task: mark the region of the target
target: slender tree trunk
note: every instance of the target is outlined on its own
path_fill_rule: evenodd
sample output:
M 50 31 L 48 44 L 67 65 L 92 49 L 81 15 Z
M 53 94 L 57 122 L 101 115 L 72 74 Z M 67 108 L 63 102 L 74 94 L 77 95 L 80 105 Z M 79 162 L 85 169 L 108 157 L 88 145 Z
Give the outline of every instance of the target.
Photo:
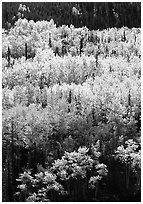
M 128 190 L 129 189 L 130 179 L 130 166 L 128 165 L 126 165 L 126 189 Z
M 10 66 L 11 54 L 10 48 L 8 46 L 7 60 L 8 58 L 8 66 Z
M 97 180 L 95 191 L 95 202 L 97 199 L 98 189 L 99 185 Z
M 27 43 L 25 43 L 25 53 L 26 61 L 28 58 L 27 47 Z

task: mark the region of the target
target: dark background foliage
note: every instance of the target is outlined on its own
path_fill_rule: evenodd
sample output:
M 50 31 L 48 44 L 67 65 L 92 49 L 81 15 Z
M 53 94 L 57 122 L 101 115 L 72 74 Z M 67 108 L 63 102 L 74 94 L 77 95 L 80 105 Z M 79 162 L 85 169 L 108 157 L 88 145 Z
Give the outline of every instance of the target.
M 55 22 L 57 26 L 65 24 L 68 25 L 72 24 L 77 27 L 87 26 L 90 29 L 102 29 L 112 27 L 119 27 L 126 26 L 130 28 L 135 27 L 141 27 L 141 2 L 125 2 L 121 3 L 115 2 L 75 2 L 77 3 L 71 2 L 32 2 L 3 2 L 2 5 L 2 26 L 7 29 L 9 25 L 13 25 L 16 19 L 17 12 L 20 3 L 25 4 L 30 10 L 30 12 L 25 12 L 23 16 L 29 20 L 39 21 L 37 20 L 49 20 L 52 18 Z M 77 9 L 73 12 L 73 7 Z

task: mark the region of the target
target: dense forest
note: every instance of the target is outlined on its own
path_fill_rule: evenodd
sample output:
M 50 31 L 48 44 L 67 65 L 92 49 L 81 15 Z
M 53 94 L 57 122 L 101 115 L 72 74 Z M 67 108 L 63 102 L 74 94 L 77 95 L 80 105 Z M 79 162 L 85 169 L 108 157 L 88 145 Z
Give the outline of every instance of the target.
M 3 4 L 2 55 L 2 198 L 3 202 L 97 202 L 141 202 L 141 196 L 141 32 L 140 23 L 141 19 L 140 12 L 141 3 L 51 3 L 41 3 L 27 2 L 19 4 L 19 2 L 8 2 Z
M 25 4 L 27 9 L 23 10 L 23 17 L 29 20 L 34 20 L 35 22 L 39 20 L 45 20 L 49 21 L 49 20 L 53 19 L 57 26 L 65 25 L 69 25 L 73 24 L 76 27 L 80 27 L 85 26 L 91 30 L 101 29 L 115 27 L 120 28 L 118 27 L 126 26 L 130 28 L 135 27 L 141 27 L 141 2 L 125 2 L 121 3 L 109 2 L 80 2 L 70 2 L 66 3 L 62 2 L 48 2 L 50 3 L 42 2 L 37 3 L 35 2 L 24 2 L 21 4 Z M 19 6 L 19 2 L 3 2 L 2 5 L 2 26 L 7 29 L 9 25 L 13 25 L 17 19 L 17 13 Z M 19 12 L 21 11 L 19 8 Z

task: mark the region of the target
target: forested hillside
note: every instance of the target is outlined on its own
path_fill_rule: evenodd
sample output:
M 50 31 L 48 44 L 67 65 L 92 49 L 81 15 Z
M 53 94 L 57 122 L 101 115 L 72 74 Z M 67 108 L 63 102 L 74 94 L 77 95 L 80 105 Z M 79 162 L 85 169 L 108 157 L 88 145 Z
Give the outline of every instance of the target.
M 3 7 L 3 26 L 9 26 L 2 29 L 2 166 L 2 198 L 4 202 L 84 202 L 122 202 L 141 201 L 141 36 L 140 19 L 136 11 L 140 11 L 139 3 L 47 3 L 25 3 L 26 5 L 15 3 L 5 3 Z M 113 17 L 106 18 L 105 28 L 100 24 L 103 10 L 107 15 L 112 7 L 123 13 L 123 4 L 126 12 L 130 9 L 136 9 L 133 13 L 136 17 L 133 22 L 128 21 L 129 16 L 127 15 L 124 21 L 128 22 L 128 27 L 121 23 L 112 28 L 111 22 L 115 22 Z M 90 24 L 89 20 L 95 7 L 100 18 L 98 22 L 101 27 L 99 28 L 96 23 Z M 72 9 L 73 13 L 70 20 L 66 17 Z M 36 17 L 34 8 L 42 14 Z M 47 12 L 51 13 L 46 21 Z M 82 14 L 87 12 L 87 18 Z M 12 21 L 8 20 L 15 15 Z M 59 12 L 59 18 L 55 15 Z M 71 24 L 75 20 L 75 25 Z
M 76 27 L 80 27 L 85 26 L 90 29 L 101 29 L 115 27 L 119 28 L 123 26 L 126 26 L 130 28 L 135 27 L 141 27 L 141 2 L 122 2 L 124 3 L 108 2 L 69 2 L 66 3 L 62 2 L 51 2 L 47 3 L 43 2 L 36 3 L 36 2 L 24 2 L 20 4 L 27 5 L 23 12 L 25 18 L 29 20 L 34 20 L 35 22 L 39 20 L 49 20 L 53 19 L 57 26 L 64 25 L 69 25 L 73 24 Z M 4 2 L 2 6 L 2 13 L 3 11 L 2 17 L 3 27 L 6 28 L 9 26 L 9 22 L 12 26 L 17 19 L 17 11 L 21 12 L 19 6 L 20 2 Z M 19 11 L 18 10 L 19 7 Z

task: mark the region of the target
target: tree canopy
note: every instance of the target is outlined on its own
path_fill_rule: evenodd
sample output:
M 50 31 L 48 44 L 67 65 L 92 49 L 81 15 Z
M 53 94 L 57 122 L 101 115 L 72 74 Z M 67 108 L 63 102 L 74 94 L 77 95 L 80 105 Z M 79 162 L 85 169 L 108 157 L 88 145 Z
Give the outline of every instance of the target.
M 39 21 L 37 20 L 48 20 L 53 19 L 58 27 L 63 24 L 68 25 L 72 24 L 76 27 L 80 27 L 85 26 L 89 28 L 90 30 L 94 29 L 102 29 L 112 27 L 119 27 L 126 26 L 130 28 L 135 27 L 141 27 L 141 2 L 2 2 L 2 24 L 3 28 L 7 28 L 15 23 L 18 17 L 17 17 L 20 12 L 24 13 L 21 15 L 29 20 Z M 20 10 L 20 4 L 25 4 L 25 10 L 23 11 Z

